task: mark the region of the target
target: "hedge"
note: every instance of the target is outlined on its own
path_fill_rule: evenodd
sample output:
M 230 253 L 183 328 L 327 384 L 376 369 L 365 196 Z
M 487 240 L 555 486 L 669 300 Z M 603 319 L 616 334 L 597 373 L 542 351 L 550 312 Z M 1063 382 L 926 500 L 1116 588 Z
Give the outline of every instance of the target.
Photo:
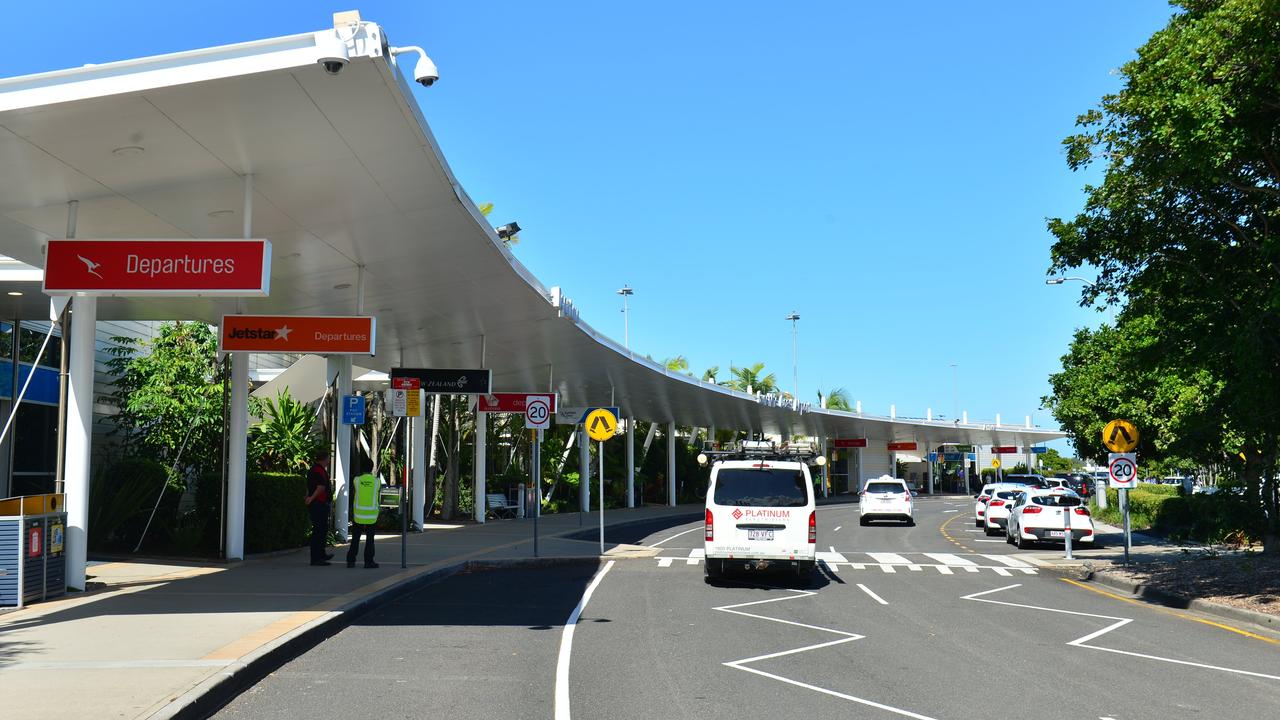
M 1154 528 L 1178 537 L 1207 542 L 1221 541 L 1227 533 L 1242 531 L 1251 536 L 1257 537 L 1256 521 L 1243 498 L 1229 493 L 1201 494 L 1188 496 L 1178 495 L 1178 486 L 1140 486 L 1129 492 L 1131 526 L 1137 528 Z M 1122 524 L 1117 490 L 1108 489 L 1108 510 L 1098 512 L 1099 519 L 1110 524 L 1118 525 Z
M 303 501 L 306 496 L 306 479 L 302 474 L 265 472 L 250 472 L 246 479 L 245 508 L 245 553 L 256 553 L 298 547 L 306 544 L 310 533 L 310 521 L 307 508 Z M 197 483 L 196 500 L 198 511 L 208 518 L 205 530 L 205 543 L 212 541 L 216 548 L 220 511 L 220 492 L 221 476 L 215 473 L 202 476 Z
M 166 484 L 167 472 L 164 466 L 151 458 L 125 457 L 95 474 L 90 492 L 90 545 L 99 550 L 122 548 L 133 549 L 151 516 L 162 487 Z M 164 494 L 148 535 L 153 540 L 164 535 L 164 527 L 176 514 L 181 491 L 169 488 Z

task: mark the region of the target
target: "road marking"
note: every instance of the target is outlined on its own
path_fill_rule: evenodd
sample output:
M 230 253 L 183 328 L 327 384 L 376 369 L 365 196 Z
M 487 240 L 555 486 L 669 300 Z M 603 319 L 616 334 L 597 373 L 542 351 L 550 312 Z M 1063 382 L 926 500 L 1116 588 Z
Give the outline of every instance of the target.
M 997 568 L 993 568 L 994 572 L 1000 576 L 1009 577 L 1011 576 L 1011 572 L 1007 569 L 998 567 Z
M 669 567 L 672 563 L 675 558 L 671 557 L 657 557 L 659 567 Z
M 833 532 L 837 532 L 841 530 L 842 528 L 842 526 L 836 526 L 833 530 Z
M 888 603 L 879 596 L 864 585 L 862 584 L 857 584 L 857 587 L 881 605 L 888 605 Z
M 957 509 L 955 510 L 945 510 L 941 512 L 945 514 L 948 513 L 957 513 L 961 511 Z
M 910 571 L 922 572 L 922 567 L 919 565 L 911 565 L 907 566 Z
M 1060 578 L 1065 582 L 1089 591 L 1119 600 L 1144 607 L 1184 619 L 1204 624 L 1272 644 L 1280 644 L 1278 640 L 1256 634 L 1227 625 L 1150 605 L 1131 598 L 1127 598 L 1104 591 L 1073 580 Z
M 977 564 L 971 561 L 953 554 L 947 553 L 921 553 L 926 556 L 944 564 L 950 566 L 963 566 L 976 567 Z
M 985 554 L 981 557 L 1012 567 L 1022 568 L 1031 567 L 1031 565 L 1012 556 L 1007 555 L 989 554 Z
M 1275 680 L 1280 680 L 1280 676 L 1158 656 L 1085 644 L 1135 621 L 1131 618 L 1126 618 L 1018 603 L 993 600 L 982 597 L 988 595 L 1020 587 L 1020 583 L 964 596 L 960 598 L 999 605 L 1116 621 L 1112 624 L 1067 643 L 1068 646 L 1076 647 L 1169 663 Z M 1065 580 L 1075 585 L 1074 581 Z
M 236 661 L 230 659 L 218 660 L 201 659 L 175 660 L 127 660 L 73 661 L 20 662 L 3 666 L 5 671 L 57 670 L 61 671 L 76 670 L 154 669 L 195 668 L 214 668 L 225 667 Z
M 984 530 L 976 529 L 966 529 L 965 532 L 974 533 L 982 533 L 986 532 Z
M 882 564 L 880 566 L 883 572 L 887 574 L 895 574 L 896 570 L 894 566 L 889 564 Z
M 580 601 L 567 620 L 564 626 L 557 664 L 554 703 L 554 720 L 571 720 L 569 686 L 569 674 L 573 635 L 578 621 L 591 596 L 615 561 L 611 560 L 599 570 L 584 592 Z
M 940 574 L 947 575 L 952 575 L 953 571 L 950 567 L 942 566 L 937 566 L 937 570 L 938 570 Z
M 974 542 L 985 543 L 1002 543 L 1007 542 L 1003 540 L 987 539 L 978 539 Z
M 663 540 L 654 543 L 649 547 L 655 547 L 667 542 L 675 538 L 695 531 L 701 528 L 697 527 L 694 527 L 663 539 Z
M 789 590 L 799 594 L 785 597 L 718 607 L 713 609 L 746 617 L 832 633 L 843 637 L 836 640 L 784 651 L 723 663 L 726 666 L 820 693 L 918 720 L 935 720 L 932 718 L 903 709 L 879 703 L 746 666 L 753 662 L 796 654 L 850 642 L 861 639 L 865 636 L 834 629 L 815 626 L 739 611 L 738 608 L 797 599 L 811 596 L 817 593 L 800 590 Z
M 867 555 L 880 563 L 891 564 L 913 564 L 907 558 L 895 553 L 886 553 L 868 552 Z
M 687 565 L 696 565 L 701 560 L 705 558 L 705 549 L 692 549 L 687 560 Z

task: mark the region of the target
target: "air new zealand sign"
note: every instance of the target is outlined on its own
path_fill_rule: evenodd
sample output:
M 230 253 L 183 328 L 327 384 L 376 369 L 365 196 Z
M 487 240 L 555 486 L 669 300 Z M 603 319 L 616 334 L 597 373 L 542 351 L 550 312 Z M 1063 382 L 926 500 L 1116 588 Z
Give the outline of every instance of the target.
M 416 378 L 420 381 L 422 390 L 429 394 L 487 394 L 491 392 L 491 369 L 454 369 L 392 368 L 390 376 L 393 381 L 398 378 Z

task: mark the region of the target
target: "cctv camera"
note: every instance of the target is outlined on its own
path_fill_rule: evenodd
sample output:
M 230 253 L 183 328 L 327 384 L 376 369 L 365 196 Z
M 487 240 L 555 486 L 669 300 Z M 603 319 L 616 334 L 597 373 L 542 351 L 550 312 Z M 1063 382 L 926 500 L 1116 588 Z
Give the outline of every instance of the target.
M 390 49 L 390 53 L 393 57 L 408 52 L 417 52 L 420 57 L 414 68 L 414 80 L 425 87 L 431 87 L 439 78 L 438 69 L 422 48 L 415 46 L 407 46 L 405 47 L 394 47 Z
M 325 57 L 318 61 L 322 66 L 327 75 L 337 76 L 347 64 L 349 59 L 343 57 Z
M 429 59 L 424 53 L 415 65 L 414 77 L 415 81 L 426 87 L 430 87 L 439 79 L 438 70 L 434 62 Z

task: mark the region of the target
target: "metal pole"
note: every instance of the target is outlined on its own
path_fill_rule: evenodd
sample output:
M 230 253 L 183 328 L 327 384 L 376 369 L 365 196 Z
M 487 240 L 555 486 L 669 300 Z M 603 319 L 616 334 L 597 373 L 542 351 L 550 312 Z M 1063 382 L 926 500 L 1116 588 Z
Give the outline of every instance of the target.
M 1072 548 L 1072 540 L 1073 542 L 1071 523 L 1071 515 L 1075 508 L 1068 507 L 1064 508 L 1065 524 L 1065 555 L 1066 559 L 1073 559 Z
M 541 490 L 540 486 L 541 468 L 541 446 L 543 434 L 541 430 L 534 430 L 534 441 L 532 449 L 532 459 L 531 478 L 534 488 L 533 496 L 534 500 L 533 516 L 534 520 L 533 527 L 533 546 L 535 559 L 540 555 L 538 545 Z
M 409 425 L 413 418 L 405 417 L 405 438 L 403 451 L 401 456 L 403 465 L 402 470 L 402 480 L 400 498 L 400 511 L 402 523 L 401 560 L 402 569 L 407 568 L 407 533 L 408 529 L 407 512 L 408 506 L 407 502 L 409 486 L 408 479 L 408 464 L 410 443 L 411 439 Z
M 1130 560 L 1131 537 L 1129 504 L 1128 499 L 1128 488 L 1121 488 L 1119 491 L 1119 497 L 1122 508 L 1123 516 L 1124 552 L 1124 562 L 1127 566 Z
M 598 503 L 599 505 L 599 533 L 600 551 L 603 556 L 604 550 L 604 445 L 604 441 L 598 442 L 598 459 L 599 491 Z

